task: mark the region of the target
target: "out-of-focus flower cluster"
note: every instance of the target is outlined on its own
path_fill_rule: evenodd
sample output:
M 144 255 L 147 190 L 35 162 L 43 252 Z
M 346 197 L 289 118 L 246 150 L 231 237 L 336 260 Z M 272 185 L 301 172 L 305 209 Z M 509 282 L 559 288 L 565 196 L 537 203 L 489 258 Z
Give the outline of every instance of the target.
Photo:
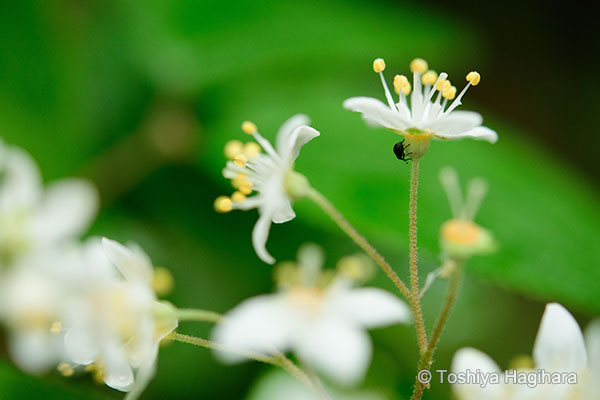
M 153 373 L 159 341 L 177 326 L 171 305 L 158 302 L 152 287 L 153 268 L 149 258 L 140 248 L 133 246 L 126 247 L 108 239 L 92 238 L 82 242 L 79 238 L 90 225 L 98 209 L 98 197 L 93 185 L 81 179 L 66 179 L 43 186 L 39 170 L 32 158 L 24 150 L 0 143 L 0 320 L 7 331 L 9 352 L 17 365 L 29 373 L 42 373 L 56 367 L 65 377 L 84 371 L 93 374 L 95 378 L 118 390 L 131 392 L 133 397 L 144 388 Z

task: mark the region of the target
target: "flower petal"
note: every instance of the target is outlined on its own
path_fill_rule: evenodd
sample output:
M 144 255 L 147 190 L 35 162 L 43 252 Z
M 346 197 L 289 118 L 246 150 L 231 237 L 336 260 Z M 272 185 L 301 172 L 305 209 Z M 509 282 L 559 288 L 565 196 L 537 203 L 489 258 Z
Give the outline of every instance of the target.
M 0 210 L 9 210 L 16 207 L 26 209 L 33 206 L 37 201 L 42 192 L 41 179 L 39 170 L 32 157 L 20 148 L 9 146 L 4 146 L 0 141 L 0 171 L 2 174 L 0 196 Z
M 40 374 L 46 372 L 54 367 L 60 359 L 60 355 L 62 348 L 59 337 L 53 336 L 46 330 L 17 330 L 9 339 L 9 351 L 16 365 L 23 370 L 31 374 Z
M 479 113 L 468 111 L 456 111 L 429 124 L 426 124 L 422 127 L 431 131 L 440 136 L 451 136 L 469 131 L 481 125 L 483 119 Z
M 53 243 L 57 241 L 79 235 L 89 226 L 98 209 L 98 194 L 96 189 L 86 181 L 78 179 L 65 179 L 50 185 L 45 192 L 42 202 L 32 219 L 32 233 L 36 239 L 45 243 Z
M 129 391 L 133 387 L 134 381 L 134 374 L 132 369 L 127 361 L 127 358 L 124 350 L 117 340 L 113 339 L 107 343 L 102 352 L 102 361 L 104 365 L 104 381 L 108 386 L 121 391 Z
M 266 212 L 262 212 L 253 229 L 252 234 L 252 240 L 253 246 L 258 257 L 263 261 L 269 264 L 273 264 L 275 260 L 269 253 L 266 248 L 266 244 L 268 237 L 272 218 L 271 214 Z
M 389 129 L 399 130 L 403 130 L 410 127 L 410 122 L 404 118 L 397 112 L 392 110 L 382 102 L 374 98 L 364 97 L 353 97 L 344 101 L 343 106 L 349 110 L 362 113 L 365 118 L 371 121 L 374 121 L 383 126 Z
M 283 160 L 285 160 L 289 163 L 293 163 L 297 158 L 299 154 L 301 148 L 307 143 L 321 134 L 318 131 L 311 127 L 307 126 L 300 126 L 295 129 L 290 136 L 287 144 L 280 154 Z
M 298 341 L 296 347 L 299 357 L 305 360 L 331 379 L 342 385 L 349 385 L 357 383 L 363 379 L 371 357 L 372 347 L 369 337 L 363 330 L 342 321 L 330 318 L 323 318 L 296 337 Z
M 500 369 L 494 361 L 486 354 L 474 348 L 462 348 L 456 352 L 452 360 L 451 371 L 454 373 L 466 373 L 468 370 L 474 373 L 479 370 L 483 373 L 493 373 L 500 374 Z M 459 400 L 500 400 L 505 398 L 503 385 L 490 384 L 482 388 L 479 384 L 464 384 L 462 385 L 456 384 L 451 387 Z
M 401 322 L 409 322 L 411 318 L 411 312 L 407 305 L 397 297 L 390 293 L 384 290 L 376 288 L 359 288 L 345 291 L 335 299 L 336 307 L 340 307 L 340 312 L 342 312 L 352 320 L 357 322 L 368 328 L 383 326 Z
M 289 148 L 290 138 L 295 129 L 303 125 L 309 125 L 310 121 L 309 117 L 303 114 L 298 114 L 291 117 L 283 123 L 278 131 L 276 138 L 276 147 L 277 151 L 281 156 Z
M 226 314 L 222 322 L 216 325 L 212 336 L 215 341 L 233 350 L 252 351 L 264 354 L 271 354 L 275 350 L 283 352 L 289 347 L 290 337 L 296 325 L 293 312 L 287 308 L 285 298 L 277 295 L 264 295 L 251 298 L 243 302 Z M 231 352 L 218 351 L 214 354 L 222 361 L 230 363 L 245 361 L 244 357 Z
M 147 255 L 139 248 L 129 248 L 115 241 L 104 237 L 102 241 L 103 248 L 106 255 L 109 259 L 120 271 L 127 280 L 131 282 L 142 282 L 147 284 L 151 284 L 153 274 L 152 265 Z
M 566 372 L 577 372 L 587 367 L 587 358 L 583 335 L 579 326 L 575 319 L 564 307 L 557 303 L 550 303 L 546 307 L 535 342 L 533 353 L 533 357 L 537 368 L 545 369 L 549 371 Z
M 99 350 L 96 344 L 92 339 L 93 333 L 83 328 L 72 328 L 65 334 L 64 339 L 65 350 L 68 357 L 75 363 L 85 365 L 92 363 L 98 354 Z
M 480 140 L 484 140 L 488 142 L 493 144 L 497 142 L 498 136 L 496 132 L 484 126 L 480 126 L 465 132 L 456 134 L 448 135 L 450 134 L 444 135 L 435 134 L 439 137 L 445 139 L 457 139 L 462 138 L 469 137 Z
M 271 218 L 273 223 L 282 223 L 287 222 L 295 218 L 296 214 L 292 208 L 290 200 L 286 198 L 284 198 L 273 212 Z

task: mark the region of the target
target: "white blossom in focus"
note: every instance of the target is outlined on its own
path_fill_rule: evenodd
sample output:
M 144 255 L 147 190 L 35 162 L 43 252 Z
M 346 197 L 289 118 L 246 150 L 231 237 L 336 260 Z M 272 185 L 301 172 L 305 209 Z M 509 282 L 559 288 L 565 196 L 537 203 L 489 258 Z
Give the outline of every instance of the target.
M 404 302 L 388 292 L 377 288 L 353 288 L 353 281 L 344 273 L 333 274 L 322 271 L 323 257 L 318 247 L 303 247 L 299 253 L 297 266 L 292 263 L 282 263 L 278 269 L 279 291 L 274 294 L 257 296 L 244 301 L 225 315 L 223 322 L 216 326 L 213 336 L 214 340 L 231 348 L 247 350 L 268 354 L 279 352 L 293 351 L 298 358 L 308 363 L 318 371 L 341 384 L 352 384 L 362 380 L 371 358 L 372 346 L 366 329 L 410 321 L 410 311 Z M 227 362 L 243 361 L 241 357 L 226 352 L 217 352 L 218 357 Z

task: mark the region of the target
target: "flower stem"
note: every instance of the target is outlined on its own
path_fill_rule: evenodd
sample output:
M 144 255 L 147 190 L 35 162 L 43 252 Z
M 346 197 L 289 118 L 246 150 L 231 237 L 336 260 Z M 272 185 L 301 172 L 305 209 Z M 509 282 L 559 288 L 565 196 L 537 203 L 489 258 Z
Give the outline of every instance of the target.
M 392 268 L 370 243 L 355 229 L 335 207 L 332 203 L 319 192 L 312 187 L 308 192 L 307 197 L 316 203 L 324 212 L 328 214 L 333 221 L 361 248 L 377 263 L 394 284 L 407 299 L 410 299 L 411 293 L 408 288 Z
M 410 281 L 410 295 L 409 299 L 413 314 L 417 336 L 417 339 L 421 355 L 425 354 L 427 347 L 427 339 L 422 310 L 419 293 L 419 289 L 418 268 L 417 264 L 418 260 L 417 237 L 417 211 L 418 185 L 420 158 L 415 158 L 411 163 L 410 188 L 409 211 L 409 259 Z
M 438 343 L 444 328 L 456 299 L 462 276 L 462 264 L 459 263 L 453 272 L 450 278 L 450 282 L 446 298 L 434 327 L 429 343 L 425 352 L 422 356 L 419 363 L 419 370 L 429 369 Z M 410 400 L 420 400 L 425 386 L 417 379 L 415 383 L 413 394 Z
M 212 311 L 197 309 L 177 309 L 176 316 L 179 321 L 189 321 L 212 322 L 218 322 L 222 319 L 222 315 L 218 313 Z
M 275 357 L 255 352 L 236 349 L 222 344 L 201 338 L 174 332 L 167 337 L 168 338 L 180 342 L 202 347 L 215 350 L 223 351 L 235 354 L 257 361 L 282 368 L 292 376 L 312 390 L 316 390 L 311 380 L 307 375 L 282 353 L 277 353 Z

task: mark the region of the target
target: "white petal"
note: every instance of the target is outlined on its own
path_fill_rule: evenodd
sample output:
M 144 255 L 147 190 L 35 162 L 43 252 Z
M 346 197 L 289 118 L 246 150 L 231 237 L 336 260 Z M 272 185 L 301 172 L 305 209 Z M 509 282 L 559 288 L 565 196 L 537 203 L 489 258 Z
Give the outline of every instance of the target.
M 287 222 L 295 218 L 296 214 L 292 208 L 290 200 L 289 201 L 286 197 L 282 202 L 274 211 L 272 215 L 272 222 L 277 223 L 282 223 Z
M 293 312 L 287 308 L 285 298 L 277 295 L 264 295 L 251 298 L 243 302 L 226 314 L 222 322 L 216 325 L 212 336 L 215 341 L 233 349 L 258 352 L 262 354 L 271 354 L 275 350 L 283 352 L 289 347 L 290 337 L 296 326 L 296 322 Z M 223 361 L 232 363 L 246 360 L 243 356 L 228 352 L 216 352 L 216 356 Z
M 52 336 L 47 330 L 43 331 L 35 330 L 29 331 L 21 330 L 15 331 L 9 340 L 9 351 L 16 365 L 23 370 L 32 374 L 40 374 L 46 372 L 56 366 L 58 362 L 61 348 L 60 337 Z
M 277 151 L 281 156 L 287 148 L 290 142 L 290 137 L 293 131 L 297 128 L 303 125 L 310 125 L 310 120 L 307 115 L 302 114 L 298 114 L 293 116 L 287 120 L 283 123 L 278 131 L 276 139 L 276 147 Z
M 85 365 L 92 363 L 98 354 L 99 350 L 96 344 L 92 338 L 94 333 L 82 328 L 70 329 L 65 335 L 64 339 L 65 349 L 68 357 L 75 363 Z
M 266 248 L 266 244 L 268 237 L 271 224 L 271 215 L 265 212 L 260 214 L 260 216 L 255 225 L 252 232 L 252 242 L 256 253 L 261 260 L 269 264 L 273 264 L 275 260 L 269 253 Z
M 424 124 L 423 128 L 431 131 L 440 136 L 450 136 L 469 131 L 476 127 L 480 126 L 483 120 L 479 113 L 468 111 L 456 111 L 430 124 Z
M 96 189 L 86 181 L 78 179 L 64 179 L 48 186 L 40 206 L 32 218 L 33 235 L 39 240 L 46 243 L 52 243 L 56 241 L 80 235 L 88 228 L 98 209 L 98 195 Z
M 321 134 L 318 131 L 311 127 L 307 126 L 300 126 L 295 129 L 291 134 L 289 138 L 288 142 L 284 148 L 280 153 L 283 160 L 285 160 L 289 163 L 293 163 L 297 158 L 299 154 L 301 148 L 307 143 Z
M 38 167 L 32 157 L 20 148 L 12 147 L 3 147 L 0 142 L 0 150 L 2 150 L 2 157 L 0 160 L 0 171 L 3 175 L 0 184 L 0 210 L 10 210 L 16 207 L 26 209 L 36 203 L 41 193 L 41 179 Z
M 105 370 L 104 382 L 109 386 L 120 391 L 129 391 L 133 387 L 134 381 L 134 373 L 127 361 L 126 355 L 122 346 L 118 345 L 118 340 L 108 342 L 102 352 L 102 360 Z
M 364 117 L 369 120 L 374 121 L 387 128 L 397 130 L 403 130 L 410 127 L 410 122 L 403 118 L 401 116 L 398 112 L 394 111 L 377 99 L 365 97 L 353 97 L 344 101 L 343 106 L 349 110 L 362 113 Z
M 448 139 L 457 139 L 461 138 L 470 137 L 475 139 L 488 141 L 490 143 L 496 143 L 498 139 L 498 136 L 496 132 L 484 126 L 480 126 L 463 133 L 454 134 L 450 135 L 436 135 L 443 138 Z
M 579 326 L 575 319 L 564 307 L 557 303 L 550 303 L 546 307 L 535 342 L 533 353 L 536 368 L 541 368 L 549 371 L 568 372 L 577 372 L 587 367 L 587 358 L 583 335 Z
M 465 373 L 468 371 L 475 373 L 478 369 L 483 373 L 495 373 L 500 374 L 500 369 L 492 359 L 484 353 L 474 348 L 463 348 L 456 352 L 452 360 L 451 371 L 455 373 Z M 468 384 L 460 385 L 456 384 L 451 386 L 458 400 L 500 400 L 504 398 L 504 389 L 502 385 L 490 384 L 482 388 L 477 384 Z
M 334 299 L 341 311 L 350 318 L 368 328 L 383 326 L 403 322 L 409 322 L 411 318 L 411 313 L 409 307 L 401 300 L 396 296 L 384 290 L 376 288 L 359 288 L 349 290 Z
M 127 280 L 133 282 L 143 282 L 149 284 L 151 283 L 153 274 L 152 265 L 147 255 L 140 248 L 134 249 L 128 248 L 117 242 L 103 237 L 102 242 L 105 254 L 109 259 L 120 271 Z
M 371 357 L 372 347 L 368 335 L 362 330 L 352 325 L 330 318 L 324 318 L 299 335 L 296 349 L 300 358 L 305 360 L 321 372 L 338 383 L 344 385 L 349 385 L 357 383 L 363 379 Z

